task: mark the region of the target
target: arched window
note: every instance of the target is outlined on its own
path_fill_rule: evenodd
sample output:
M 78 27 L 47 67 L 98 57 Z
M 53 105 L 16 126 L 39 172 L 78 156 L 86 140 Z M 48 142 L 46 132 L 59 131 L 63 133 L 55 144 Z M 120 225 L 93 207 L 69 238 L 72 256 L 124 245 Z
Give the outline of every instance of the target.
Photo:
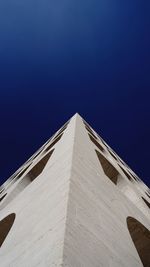
M 146 205 L 150 208 L 150 204 L 143 196 L 142 198 Z
M 98 150 L 99 148 L 101 152 L 102 151 L 103 153 L 104 149 L 97 140 L 95 140 L 89 133 L 89 136 L 91 140 L 98 148 Z
M 0 222 L 0 247 L 1 247 L 7 236 L 10 230 L 11 229 L 14 222 L 16 216 L 15 213 L 11 213 L 13 214 L 10 214 L 2 220 Z
M 107 158 L 103 156 L 99 151 L 95 150 L 100 163 L 105 174 L 113 183 L 117 185 L 119 174 L 119 173 L 115 167 L 106 159 Z
M 1 200 L 2 202 L 1 206 L 0 204 L 0 209 L 3 209 L 7 205 L 20 193 L 40 175 L 43 171 L 50 158 L 53 153 L 54 149 L 52 149 L 42 158 L 41 158 L 31 170 L 25 174 L 25 175 L 21 180 L 21 176 L 19 181 L 14 188 L 4 199 L 5 200 Z M 28 168 L 21 174 L 23 175 L 24 173 Z
M 139 221 L 132 217 L 127 217 L 127 224 L 129 232 L 135 247 L 143 264 L 144 267 L 150 267 L 150 231 L 142 224 Z

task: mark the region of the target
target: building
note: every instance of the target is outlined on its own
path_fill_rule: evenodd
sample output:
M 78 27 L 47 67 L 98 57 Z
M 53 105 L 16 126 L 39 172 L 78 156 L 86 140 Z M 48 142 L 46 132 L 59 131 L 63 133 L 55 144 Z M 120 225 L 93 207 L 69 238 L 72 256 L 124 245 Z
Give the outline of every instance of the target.
M 150 192 L 148 188 L 139 178 L 104 141 L 77 113 L 51 138 L 13 175 L 0 187 L 0 267 L 106 267 L 150 267 L 150 215 L 149 211 L 150 205 Z

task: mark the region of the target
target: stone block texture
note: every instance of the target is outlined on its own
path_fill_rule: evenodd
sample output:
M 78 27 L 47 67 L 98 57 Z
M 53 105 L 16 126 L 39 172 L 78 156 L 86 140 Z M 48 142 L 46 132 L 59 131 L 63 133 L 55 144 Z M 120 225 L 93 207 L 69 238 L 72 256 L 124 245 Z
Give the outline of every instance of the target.
M 0 187 L 0 267 L 6 267 L 126 267 L 150 267 L 150 190 L 130 168 L 88 124 L 77 113 L 58 131 L 22 166 Z

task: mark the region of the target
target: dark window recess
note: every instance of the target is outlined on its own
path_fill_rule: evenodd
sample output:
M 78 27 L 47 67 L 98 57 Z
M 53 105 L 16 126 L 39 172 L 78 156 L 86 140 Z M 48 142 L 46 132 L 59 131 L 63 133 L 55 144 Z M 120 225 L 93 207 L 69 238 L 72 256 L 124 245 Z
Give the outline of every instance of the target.
M 60 130 L 56 136 L 53 135 L 45 144 L 41 149 L 40 147 L 40 150 L 30 159 L 25 163 L 27 163 L 32 160 L 33 160 L 42 153 L 46 145 L 51 141 L 52 141 L 52 138 L 54 140 L 55 139 L 66 129 L 69 122 L 67 122 Z
M 15 174 L 14 174 L 9 178 L 8 178 L 6 182 L 3 183 L 0 187 L 0 194 L 1 194 L 5 191 L 6 187 L 8 188 L 11 182 L 12 185 L 14 179 L 16 178 L 20 171 L 16 171 Z
M 2 220 L 0 222 L 0 247 L 1 247 L 7 236 L 9 232 L 12 227 L 16 216 L 15 213 L 11 213 L 13 214 L 10 214 Z
M 7 194 L 7 196 L 1 204 L 0 209 L 3 209 L 5 207 L 14 199 L 29 185 L 30 185 L 32 181 L 33 181 L 41 174 L 45 167 L 52 154 L 54 150 L 54 149 L 49 152 L 27 173 L 25 175 L 18 183 L 10 193 L 11 194 Z
M 119 164 L 119 166 L 123 172 L 130 181 L 132 181 L 132 177 L 131 176 L 128 172 L 123 169 L 125 168 L 122 168 Z
M 85 123 L 85 128 L 90 132 L 94 134 L 93 130 L 86 124 Z
M 0 194 L 2 194 L 5 189 L 2 185 L 0 189 Z
M 39 176 L 45 167 L 52 154 L 54 150 L 54 149 L 52 150 L 41 159 L 26 175 L 30 178 L 31 182 L 32 181 Z
M 68 121 L 64 124 L 60 130 L 68 126 L 68 125 L 70 121 L 71 120 Z
M 117 185 L 117 182 L 119 173 L 115 167 L 99 152 L 96 150 L 95 150 L 98 157 L 100 163 L 102 167 L 104 172 L 109 179 L 115 184 Z
M 126 167 L 129 168 L 129 167 L 120 157 L 119 159 L 119 160 L 126 169 Z
M 104 145 L 105 145 L 108 150 L 109 148 L 109 147 L 103 139 L 99 136 L 99 137 Z
M 112 152 L 110 151 L 112 150 L 108 149 L 109 152 L 114 159 L 118 161 L 118 157 Z
M 134 175 L 129 171 L 130 174 L 135 181 L 137 181 L 137 179 L 135 175 Z
M 22 170 L 16 178 L 18 179 L 19 178 L 24 174 L 31 164 L 31 162 L 27 167 Z
M 90 134 L 96 139 L 100 139 L 103 144 L 107 147 L 106 143 L 105 142 L 98 134 L 96 136 L 90 126 L 83 120 L 85 127 Z
M 146 192 L 145 193 L 150 199 L 150 195 Z
M 63 132 L 65 131 L 69 123 L 69 121 L 62 126 L 64 127 L 62 127 L 54 138 L 54 139 L 58 136 Z
M 55 136 L 53 140 L 57 138 L 59 135 L 65 131 L 67 127 L 64 127 L 63 129 L 59 131 L 59 133 Z
M 91 132 L 92 130 L 89 124 L 85 121 L 83 121 L 84 124 Z
M 90 126 L 84 119 L 83 121 L 84 125 L 88 127 L 87 128 L 91 129 L 90 128 Z
M 88 124 L 84 122 L 85 126 L 85 127 L 87 130 L 88 131 L 94 135 L 97 140 L 97 137 L 94 133 L 92 129 Z
M 38 158 L 36 157 L 40 155 L 41 152 L 42 154 L 43 149 L 40 149 L 40 151 L 36 153 L 37 154 L 30 159 L 33 160 L 36 158 Z
M 105 146 L 107 147 L 107 145 L 103 139 L 102 139 L 100 135 L 98 135 L 98 137 Z
M 94 133 L 92 129 L 89 124 L 88 124 L 85 122 L 84 122 L 86 129 L 91 132 Z
M 6 193 L 1 197 L 0 198 L 0 202 L 6 197 L 7 193 Z
M 143 196 L 142 198 L 146 205 L 150 208 L 150 204 Z
M 106 148 L 109 150 L 110 148 L 100 135 L 98 135 L 98 137 Z
M 91 136 L 92 134 L 93 138 L 98 139 L 93 132 L 93 131 L 87 129 L 86 125 L 85 127 L 90 134 Z
M 129 232 L 135 247 L 143 264 L 144 267 L 150 267 L 150 231 L 142 224 L 139 221 L 132 217 L 128 217 L 127 220 L 127 224 Z
M 104 148 L 98 143 L 100 142 L 97 142 L 89 133 L 89 136 L 91 140 L 97 147 L 98 148 L 102 151 L 104 151 Z
M 63 133 L 55 139 L 54 140 L 48 147 L 47 146 L 44 152 L 46 152 L 52 148 L 61 138 L 63 135 Z

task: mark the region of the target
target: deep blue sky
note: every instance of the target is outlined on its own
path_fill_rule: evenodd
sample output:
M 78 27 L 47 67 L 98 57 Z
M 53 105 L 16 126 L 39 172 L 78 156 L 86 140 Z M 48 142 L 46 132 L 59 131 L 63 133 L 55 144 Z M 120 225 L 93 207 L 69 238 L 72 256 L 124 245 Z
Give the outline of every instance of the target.
M 6 179 L 65 122 L 78 111 L 91 125 L 116 151 L 146 183 L 150 184 L 149 171 L 150 127 L 150 1 L 127 0 L 6 0 L 0 0 L 0 113 L 1 131 L 0 145 L 1 149 L 0 158 L 0 183 Z

